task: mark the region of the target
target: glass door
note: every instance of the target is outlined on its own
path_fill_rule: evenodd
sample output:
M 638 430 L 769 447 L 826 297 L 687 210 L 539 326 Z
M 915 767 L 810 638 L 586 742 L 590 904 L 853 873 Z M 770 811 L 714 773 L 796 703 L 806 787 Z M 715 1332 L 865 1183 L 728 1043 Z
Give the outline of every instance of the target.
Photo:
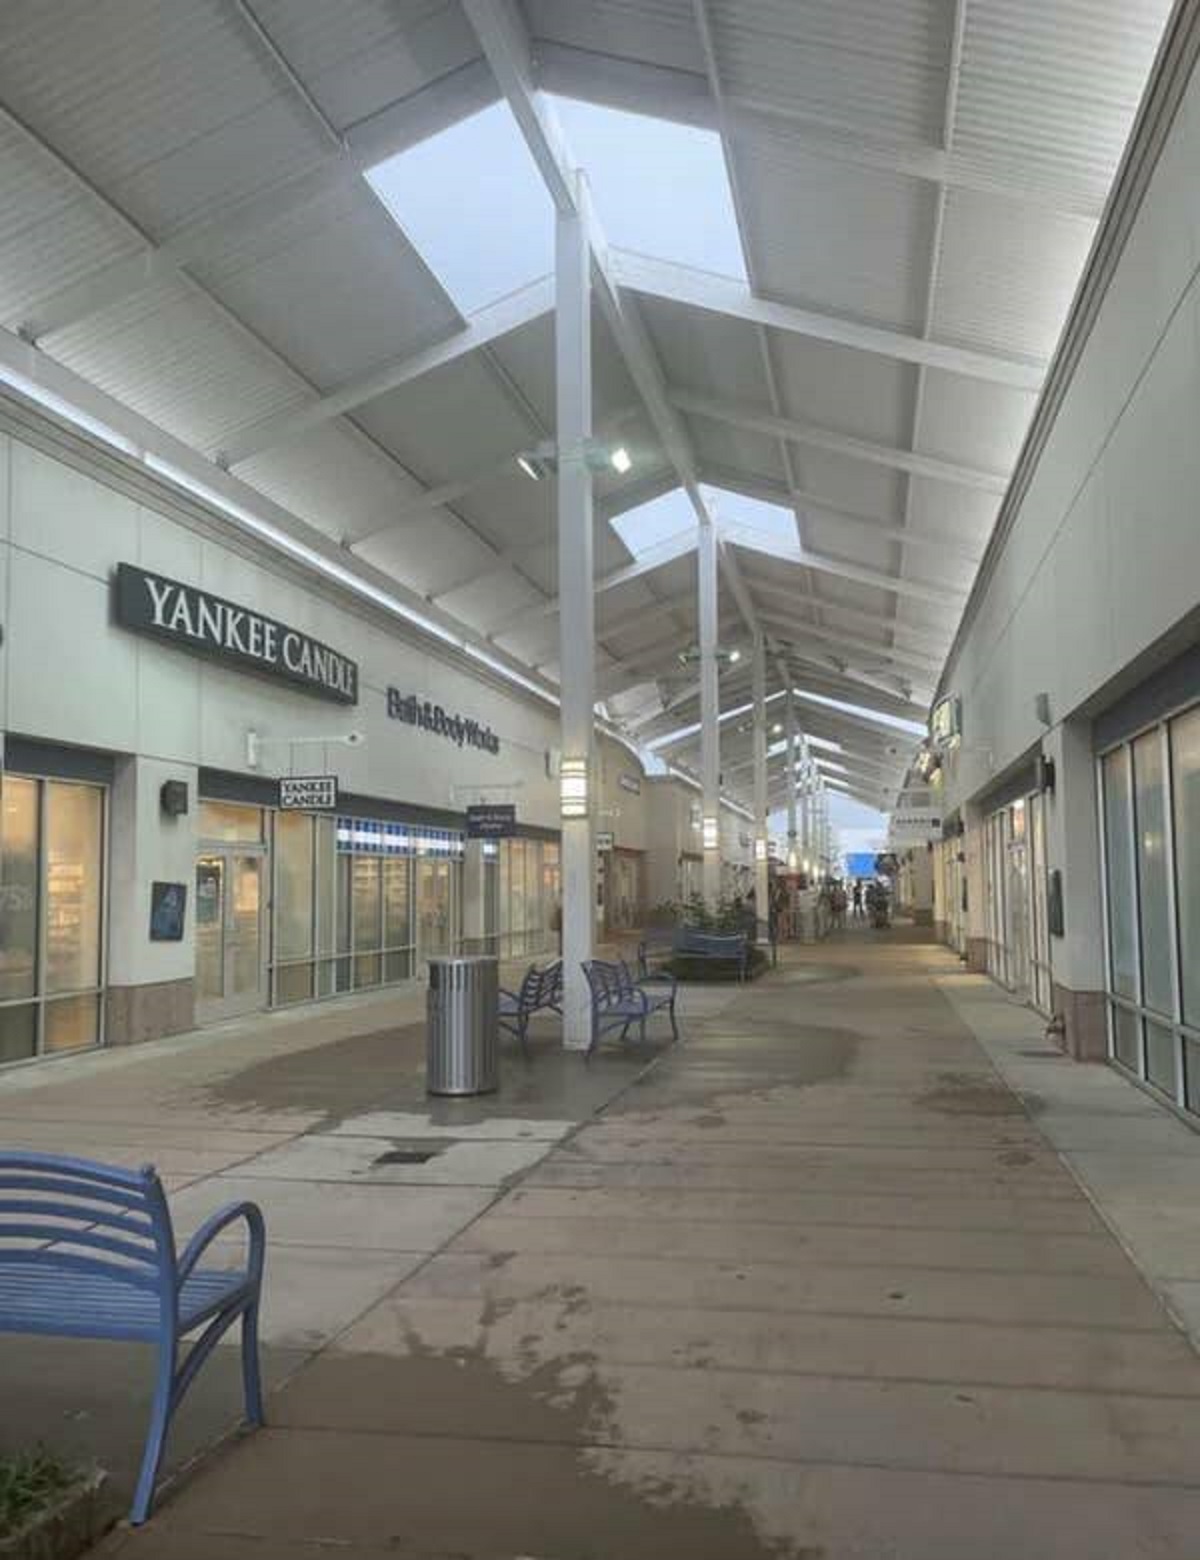
M 265 856 L 260 852 L 230 850 L 209 852 L 196 860 L 196 990 L 198 1018 L 209 1022 L 254 1011 L 264 1006 L 263 872 Z
M 445 860 L 418 857 L 417 868 L 418 954 L 422 961 L 452 953 L 451 863 Z

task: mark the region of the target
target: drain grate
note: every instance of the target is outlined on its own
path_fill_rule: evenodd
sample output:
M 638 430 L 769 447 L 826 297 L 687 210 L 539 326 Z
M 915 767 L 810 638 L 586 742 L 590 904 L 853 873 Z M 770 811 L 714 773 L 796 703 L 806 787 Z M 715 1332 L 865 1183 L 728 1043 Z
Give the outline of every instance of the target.
M 438 1156 L 442 1152 L 443 1144 L 431 1147 L 419 1147 L 411 1146 L 395 1148 L 377 1156 L 373 1162 L 374 1165 L 423 1164 Z

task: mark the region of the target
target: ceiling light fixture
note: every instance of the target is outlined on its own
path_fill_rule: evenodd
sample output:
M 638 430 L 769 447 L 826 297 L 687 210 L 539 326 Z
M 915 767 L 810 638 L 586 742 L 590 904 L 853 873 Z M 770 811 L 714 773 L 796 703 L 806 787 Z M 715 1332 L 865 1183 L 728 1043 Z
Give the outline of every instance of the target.
M 535 482 L 541 482 L 548 474 L 548 469 L 545 463 L 533 454 L 523 453 L 517 455 L 516 462 L 521 471 L 531 480 Z
M 628 451 L 624 445 L 618 445 L 612 450 L 609 458 L 611 466 L 619 474 L 623 475 L 629 472 L 632 466 L 632 460 Z

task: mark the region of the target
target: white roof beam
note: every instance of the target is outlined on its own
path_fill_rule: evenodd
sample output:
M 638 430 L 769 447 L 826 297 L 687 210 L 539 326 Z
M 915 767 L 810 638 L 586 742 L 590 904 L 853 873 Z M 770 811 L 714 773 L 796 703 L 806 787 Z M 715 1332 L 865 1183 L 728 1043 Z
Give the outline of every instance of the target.
M 700 479 L 707 484 L 792 509 L 802 516 L 840 526 L 845 526 L 881 540 L 934 551 L 940 555 L 956 557 L 977 566 L 981 558 L 986 539 L 975 546 L 953 537 L 946 537 L 907 528 L 898 522 L 842 509 L 831 505 L 818 496 L 798 487 L 750 476 L 725 466 L 700 462 Z M 782 441 L 780 449 L 788 449 L 786 441 Z M 718 520 L 728 528 L 732 522 Z
M 917 675 L 936 678 L 944 664 L 942 660 L 907 651 L 902 647 L 861 638 L 846 631 L 813 624 L 793 617 L 782 607 L 765 611 L 763 616 L 788 633 L 808 636 L 852 652 L 894 661 L 897 665 Z M 755 587 L 761 595 L 789 605 L 794 598 L 791 592 L 758 580 Z
M 773 148 L 763 146 L 764 135 L 776 134 L 775 158 L 785 157 L 792 147 L 801 153 L 878 171 L 977 191 L 1066 216 L 1097 222 L 1103 206 L 1088 195 L 996 177 L 960 158 L 949 158 L 935 145 L 893 142 L 827 129 L 802 113 L 737 90 L 724 93 L 725 120 L 732 135 L 754 135 L 758 155 L 768 155 Z M 537 81 L 547 91 L 611 104 L 641 113 L 654 112 L 708 129 L 718 127 L 717 110 L 704 77 L 697 72 L 623 59 L 539 37 L 536 52 Z
M 916 475 L 1000 495 L 1006 491 L 1008 480 L 1004 474 L 862 439 L 810 424 L 780 417 L 749 407 L 716 399 L 673 387 L 668 395 L 674 406 L 692 415 L 747 431 L 789 440 L 869 463 L 911 472 Z
M 951 585 L 931 585 L 909 580 L 900 580 L 884 571 L 843 561 L 808 549 L 785 550 L 750 528 L 723 527 L 722 534 L 737 546 L 783 562 L 799 565 L 814 571 L 941 606 L 966 598 L 966 589 Z M 820 604 L 819 598 L 802 598 Z
M 219 463 L 230 469 L 271 447 L 290 442 L 320 426 L 465 355 L 478 350 L 550 311 L 553 304 L 553 277 L 544 277 L 470 316 L 464 328 L 446 338 L 294 410 L 263 419 L 235 432 L 216 455 Z
M 1040 390 L 1047 365 L 932 341 L 918 335 L 758 297 L 746 283 L 678 263 L 617 249 L 611 251 L 615 275 L 619 284 L 640 293 L 890 359 L 927 366 L 1029 392 Z

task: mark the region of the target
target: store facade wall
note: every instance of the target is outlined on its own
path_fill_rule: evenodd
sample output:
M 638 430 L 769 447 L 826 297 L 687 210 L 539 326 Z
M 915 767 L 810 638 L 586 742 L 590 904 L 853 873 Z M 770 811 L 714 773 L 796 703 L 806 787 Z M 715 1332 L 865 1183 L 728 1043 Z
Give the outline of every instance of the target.
M 1193 78 L 1165 139 L 1126 241 L 1078 337 L 1073 374 L 1029 446 L 1038 452 L 1019 474 L 938 692 L 961 710 L 960 734 L 943 755 L 943 811 L 965 820 L 965 957 L 1056 1018 L 1067 1051 L 1082 1058 L 1134 1058 L 1132 1021 L 1114 1015 L 1137 1011 L 1136 1071 L 1145 1077 L 1147 1052 L 1153 1049 L 1163 1076 L 1169 1029 L 1177 1073 L 1185 1070 L 1189 1029 L 1181 971 L 1200 962 L 1194 927 L 1177 909 L 1191 895 L 1194 858 L 1167 860 L 1167 818 L 1190 804 L 1187 739 L 1161 723 L 1187 714 L 1184 701 L 1151 723 L 1158 735 L 1129 734 L 1124 756 L 1110 758 L 1098 737 L 1112 711 L 1187 655 L 1200 637 L 1200 536 L 1193 497 L 1200 483 L 1200 443 L 1193 432 L 1200 407 L 1200 220 L 1196 169 L 1200 167 L 1200 82 Z M 1122 820 L 1147 816 L 1158 844 L 1112 862 L 1134 877 L 1105 885 L 1103 806 L 1112 797 L 1114 839 L 1124 839 Z M 1160 960 L 1156 973 L 1141 965 L 1131 984 L 1126 929 L 1112 918 L 1136 903 L 1126 888 L 1146 880 L 1155 908 L 1138 955 Z M 1174 1008 L 1163 1009 L 1167 957 L 1174 959 Z M 1177 774 L 1185 775 L 1183 803 L 1177 801 Z M 1137 751 L 1143 752 L 1141 815 Z M 1176 1094 L 1183 1099 L 1187 1080 L 1176 1075 Z
M 5 1061 L 106 1041 L 112 1045 L 187 1029 L 192 1023 L 412 978 L 425 957 L 465 945 L 465 806 L 478 800 L 515 802 L 519 837 L 497 843 L 491 941 L 512 955 L 551 952 L 557 884 L 557 786 L 546 758 L 557 738 L 556 713 L 429 651 L 389 623 L 146 482 L 115 476 L 81 449 L 63 452 L 0 433 L 0 587 L 3 591 L 0 817 L 0 1055 Z M 334 774 L 340 801 L 325 815 L 279 810 L 278 775 Z M 151 634 L 122 622 L 120 567 L 161 620 Z M 234 648 L 217 660 L 209 640 L 227 628 Z M 294 659 L 288 677 L 266 662 L 270 648 Z M 355 668 L 354 702 L 346 698 L 347 667 Z

